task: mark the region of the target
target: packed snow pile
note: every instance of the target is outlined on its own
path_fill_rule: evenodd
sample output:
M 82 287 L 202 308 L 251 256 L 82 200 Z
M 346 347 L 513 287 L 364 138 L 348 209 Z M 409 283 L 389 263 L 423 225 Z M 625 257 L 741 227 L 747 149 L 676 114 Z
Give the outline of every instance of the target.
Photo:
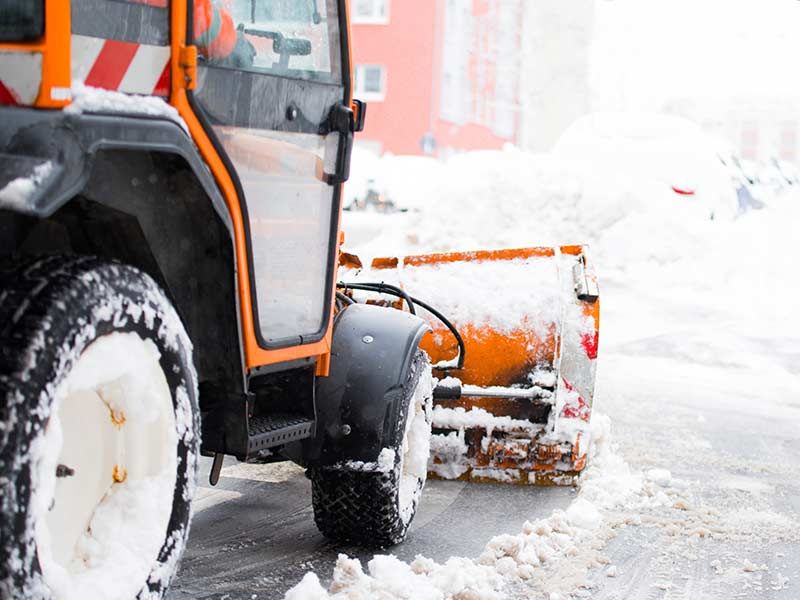
M 286 593 L 285 600 L 350 600 L 354 598 L 392 600 L 442 600 L 446 598 L 456 600 L 499 600 L 503 597 L 498 591 L 502 585 L 502 577 L 492 569 L 464 558 L 451 558 L 443 566 L 421 556 L 408 564 L 392 556 L 379 555 L 370 560 L 365 573 L 359 560 L 340 555 L 328 590 L 322 587 L 315 573 L 308 573 L 299 584 Z
M 368 243 L 360 245 L 359 252 L 372 256 L 438 251 L 504 248 L 537 245 L 558 245 L 593 241 L 602 233 L 632 213 L 689 209 L 682 203 L 674 203 L 658 182 L 593 171 L 576 164 L 546 155 L 531 155 L 510 146 L 501 151 L 479 151 L 456 156 L 446 163 L 429 183 L 421 210 L 409 212 L 399 224 L 396 219 L 392 228 Z
M 653 233 L 658 234 L 657 223 L 663 223 L 667 230 L 688 226 L 687 234 L 702 234 L 704 222 L 711 220 L 709 211 L 695 197 L 678 195 L 666 181 L 669 177 L 651 174 L 632 165 L 628 168 L 599 168 L 587 159 L 572 158 L 566 148 L 551 154 L 531 154 L 509 145 L 501 151 L 478 151 L 461 154 L 414 178 L 418 189 L 414 201 L 406 204 L 410 212 L 403 217 L 392 216 L 392 228 L 366 244 L 355 242 L 366 256 L 406 253 L 416 250 L 435 251 L 595 242 L 607 237 L 614 225 L 631 217 L 649 222 Z M 387 173 L 399 157 L 379 159 L 381 178 L 389 182 L 400 179 L 404 172 Z M 348 230 L 362 226 L 362 216 L 350 214 L 344 220 Z M 729 211 L 718 210 L 713 221 L 729 221 L 736 216 Z M 724 185 L 717 172 L 713 188 Z M 731 187 L 718 193 L 727 197 L 735 191 Z M 372 220 L 386 222 L 386 216 L 371 215 Z M 665 242 L 664 235 L 657 235 L 656 242 Z M 674 258 L 676 254 L 671 252 L 661 258 Z M 669 172 L 675 165 L 660 166 Z M 387 183 L 389 197 L 395 192 Z
M 391 556 L 377 556 L 368 563 L 366 572 L 359 561 L 341 555 L 334 571 L 332 583 L 326 590 L 315 573 L 308 573 L 301 582 L 285 595 L 285 600 L 380 598 L 387 600 L 497 600 L 508 597 L 517 588 L 533 591 L 568 594 L 589 588 L 589 569 L 609 562 L 602 554 L 603 545 L 614 536 L 613 514 L 616 509 L 634 510 L 637 506 L 671 502 L 668 496 L 654 498 L 646 476 L 632 471 L 616 452 L 611 439 L 610 419 L 596 413 L 593 419 L 594 444 L 591 450 L 590 465 L 582 477 L 578 497 L 565 511 L 557 510 L 547 518 L 525 523 L 518 535 L 502 535 L 491 539 L 478 559 L 452 558 L 442 564 L 420 556 L 409 564 Z
M 528 154 L 510 146 L 501 151 L 477 151 L 455 156 L 432 177 L 419 210 L 400 215 L 350 214 L 345 216 L 346 249 L 359 255 L 365 265 L 372 257 L 409 255 L 436 252 L 575 244 L 588 244 L 602 284 L 635 278 L 648 283 L 637 288 L 666 291 L 678 286 L 680 298 L 697 297 L 714 304 L 733 302 L 740 308 L 762 311 L 765 297 L 782 295 L 795 251 L 792 235 L 773 235 L 774 224 L 783 220 L 797 222 L 800 200 L 800 185 L 786 190 L 767 209 L 749 211 L 735 217 L 723 215 L 711 220 L 707 211 L 652 179 L 628 177 L 545 155 Z M 508 303 L 514 296 L 514 286 L 500 285 L 502 291 L 491 301 Z M 475 302 L 476 311 L 484 309 L 484 302 Z M 419 284 L 431 284 L 430 278 Z

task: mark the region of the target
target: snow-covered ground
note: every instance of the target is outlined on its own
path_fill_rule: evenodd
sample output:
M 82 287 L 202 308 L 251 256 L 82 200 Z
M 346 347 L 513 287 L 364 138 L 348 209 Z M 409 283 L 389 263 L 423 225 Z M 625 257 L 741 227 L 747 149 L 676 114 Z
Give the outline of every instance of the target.
M 574 501 L 563 510 L 525 524 L 519 533 L 491 538 L 479 556 L 455 557 L 440 563 L 421 557 L 407 564 L 391 556 L 377 556 L 366 565 L 342 555 L 326 588 L 312 572 L 284 596 L 287 600 L 371 598 L 396 599 L 592 598 L 609 600 L 627 598 L 699 599 L 758 598 L 795 599 L 800 597 L 800 432 L 800 324 L 796 312 L 800 281 L 797 275 L 797 231 L 800 226 L 800 192 L 786 192 L 764 209 L 733 218 L 709 220 L 707 213 L 649 183 L 578 170 L 545 156 L 533 156 L 509 149 L 463 155 L 430 176 L 428 196 L 417 204 L 421 209 L 403 214 L 356 213 L 345 216 L 349 250 L 372 255 L 589 241 L 601 282 L 602 322 L 592 458 Z M 318 573 L 326 581 L 332 573 Z

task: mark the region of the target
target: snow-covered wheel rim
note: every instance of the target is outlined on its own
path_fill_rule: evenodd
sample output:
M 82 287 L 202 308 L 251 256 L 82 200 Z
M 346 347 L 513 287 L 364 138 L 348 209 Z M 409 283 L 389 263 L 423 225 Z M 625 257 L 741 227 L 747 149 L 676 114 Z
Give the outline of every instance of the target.
M 159 363 L 160 355 L 154 343 L 133 333 L 112 333 L 93 342 L 84 352 L 55 394 L 55 402 L 45 431 L 33 453 L 39 457 L 34 476 L 35 538 L 37 556 L 44 581 L 56 597 L 88 598 L 98 590 L 113 589 L 116 597 L 134 599 L 147 579 L 166 537 L 177 471 L 176 453 L 178 438 L 170 388 Z
M 409 404 L 404 433 L 400 449 L 398 470 L 399 474 L 398 505 L 401 518 L 407 525 L 415 513 L 427 476 L 427 469 L 430 450 L 432 398 L 433 380 L 430 362 L 425 359 L 420 368 L 420 372 Z
M 162 598 L 177 565 L 188 534 L 191 500 L 195 484 L 199 438 L 196 377 L 191 361 L 191 344 L 173 307 L 152 280 L 136 269 L 91 258 L 50 257 L 0 273 L 0 463 L 0 488 L 3 510 L 0 519 L 0 596 L 68 600 L 122 600 Z

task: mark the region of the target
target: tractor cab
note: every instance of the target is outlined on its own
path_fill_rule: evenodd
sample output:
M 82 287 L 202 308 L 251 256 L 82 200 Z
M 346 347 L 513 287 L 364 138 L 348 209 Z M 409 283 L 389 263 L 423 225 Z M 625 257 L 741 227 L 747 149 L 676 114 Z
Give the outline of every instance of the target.
M 195 4 L 195 26 L 204 29 L 204 36 L 195 39 L 200 51 L 193 102 L 211 137 L 215 138 L 236 187 L 245 218 L 253 298 L 254 332 L 261 348 L 274 349 L 319 341 L 326 333 L 330 312 L 339 223 L 340 185 L 347 177 L 355 122 L 350 107 L 350 74 L 345 19 L 337 0 L 290 2 L 283 0 L 234 0 L 229 13 L 209 2 L 211 26 L 206 27 L 207 14 Z M 228 53 L 204 51 L 201 42 L 210 46 L 227 44 Z M 231 40 L 221 40 L 227 19 L 232 21 Z M 215 22 L 220 24 L 217 38 L 209 37 Z

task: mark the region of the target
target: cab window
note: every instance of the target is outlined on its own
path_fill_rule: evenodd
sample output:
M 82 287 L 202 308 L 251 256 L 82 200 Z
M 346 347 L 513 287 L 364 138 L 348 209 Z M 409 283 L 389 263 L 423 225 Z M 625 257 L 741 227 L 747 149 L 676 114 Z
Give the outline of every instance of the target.
M 212 65 L 330 83 L 342 83 L 338 12 L 335 0 L 196 0 L 194 20 L 195 37 L 202 59 Z

